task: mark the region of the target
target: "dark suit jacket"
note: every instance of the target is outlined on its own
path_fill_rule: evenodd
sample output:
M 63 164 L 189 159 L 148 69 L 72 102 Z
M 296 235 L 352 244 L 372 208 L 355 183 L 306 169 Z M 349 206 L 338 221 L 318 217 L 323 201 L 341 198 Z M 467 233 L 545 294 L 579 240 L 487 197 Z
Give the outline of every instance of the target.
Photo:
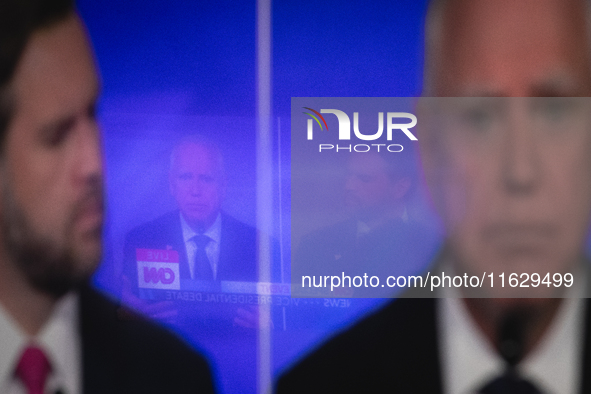
M 382 309 L 331 340 L 313 353 L 280 378 L 277 387 L 277 394 L 296 393 L 372 393 L 376 392 L 409 393 L 442 393 L 442 387 L 436 323 L 435 299 L 404 298 L 392 302 Z M 588 300 L 585 321 L 584 354 L 581 393 L 591 393 L 591 315 Z
M 136 256 L 136 248 L 159 249 L 172 249 L 179 253 L 179 267 L 181 278 L 190 278 L 188 260 L 182 233 L 179 211 L 175 210 L 164 215 L 150 222 L 143 224 L 129 232 L 126 239 L 124 253 L 124 274 L 130 279 L 133 291 L 139 295 L 138 286 Z M 241 222 L 222 212 L 221 223 L 220 249 L 216 282 L 225 281 L 235 281 L 258 282 L 257 255 L 257 230 L 253 227 Z M 205 334 L 208 330 L 215 335 L 221 335 L 221 330 L 228 330 L 232 334 L 239 330 L 234 324 L 234 319 L 237 315 L 237 309 L 244 308 L 246 304 L 234 303 L 192 302 L 179 300 L 176 305 L 178 312 L 175 325 L 192 338 L 196 335 Z M 272 257 L 272 281 L 278 281 L 279 275 L 279 268 L 278 259 Z M 276 256 L 278 249 L 276 243 L 273 243 L 273 252 Z M 192 290 L 182 288 L 182 281 L 180 290 Z M 204 339 L 194 339 L 199 342 Z
M 83 388 L 85 394 L 100 393 L 214 393 L 209 367 L 204 359 L 171 333 L 129 312 L 123 318 L 117 305 L 89 287 L 84 287 L 80 292 L 80 330 L 82 342 Z
M 185 244 L 183 238 L 179 210 L 174 210 L 150 222 L 141 225 L 130 231 L 126 238 L 124 254 L 124 272 L 135 286 L 137 285 L 136 248 L 159 249 L 172 249 L 179 253 L 179 266 L 181 278 L 190 278 L 188 261 Z M 257 262 L 256 258 L 257 234 L 256 229 L 225 214 L 222 212 L 221 226 L 220 251 L 216 281 L 226 280 L 237 281 L 257 281 Z

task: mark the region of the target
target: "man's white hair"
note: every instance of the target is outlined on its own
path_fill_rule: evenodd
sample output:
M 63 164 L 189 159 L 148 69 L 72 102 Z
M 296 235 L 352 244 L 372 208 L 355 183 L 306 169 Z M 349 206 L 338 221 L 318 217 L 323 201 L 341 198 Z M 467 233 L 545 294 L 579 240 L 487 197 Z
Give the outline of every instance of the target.
M 178 152 L 181 147 L 190 144 L 198 145 L 204 147 L 213 156 L 215 163 L 215 168 L 221 180 L 225 180 L 225 172 L 223 156 L 218 146 L 210 139 L 201 135 L 190 135 L 182 138 L 175 144 L 171 152 L 170 159 L 170 171 L 174 171 L 178 157 Z

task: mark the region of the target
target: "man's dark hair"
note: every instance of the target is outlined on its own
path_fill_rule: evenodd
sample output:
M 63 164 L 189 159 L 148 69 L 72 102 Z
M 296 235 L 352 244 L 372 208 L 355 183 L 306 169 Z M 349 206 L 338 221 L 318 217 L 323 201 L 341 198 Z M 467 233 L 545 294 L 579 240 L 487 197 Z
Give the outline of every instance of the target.
M 30 37 L 35 31 L 52 25 L 66 18 L 74 9 L 74 0 L 1 0 L 0 5 L 0 152 L 4 143 L 6 131 L 12 115 L 14 105 L 10 91 L 10 84 L 20 59 Z

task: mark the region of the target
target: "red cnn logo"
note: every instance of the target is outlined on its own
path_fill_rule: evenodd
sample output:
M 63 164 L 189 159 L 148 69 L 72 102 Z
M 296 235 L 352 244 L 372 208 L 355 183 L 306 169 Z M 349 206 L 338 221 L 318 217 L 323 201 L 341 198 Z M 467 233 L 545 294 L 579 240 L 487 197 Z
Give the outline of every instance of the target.
M 151 282 L 155 284 L 159 282 L 163 284 L 170 284 L 174 282 L 175 278 L 175 274 L 173 270 L 169 268 L 160 268 L 158 269 L 154 267 L 148 267 L 144 266 L 144 281 L 147 283 Z
M 180 283 L 179 260 L 178 253 L 172 250 L 136 249 L 138 284 L 138 288 L 153 289 L 180 290 Z

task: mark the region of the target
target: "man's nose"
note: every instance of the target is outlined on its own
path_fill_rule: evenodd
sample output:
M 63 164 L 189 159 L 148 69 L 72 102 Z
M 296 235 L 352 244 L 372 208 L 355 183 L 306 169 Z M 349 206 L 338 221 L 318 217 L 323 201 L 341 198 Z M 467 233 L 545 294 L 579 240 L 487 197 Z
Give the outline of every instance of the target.
M 191 195 L 194 196 L 200 196 L 202 193 L 203 189 L 202 185 L 202 181 L 197 177 L 191 182 L 190 191 Z
M 79 181 L 86 184 L 102 185 L 103 169 L 103 163 L 101 141 L 100 130 L 97 123 L 94 119 L 84 119 L 80 125 L 78 143 L 78 156 L 76 172 L 79 176 Z
M 528 114 L 524 103 L 513 100 L 510 104 L 511 109 L 509 117 L 508 126 L 503 145 L 503 153 L 502 176 L 505 189 L 511 193 L 524 194 L 533 192 L 540 182 L 541 176 L 541 165 L 538 154 L 538 143 L 532 121 Z

